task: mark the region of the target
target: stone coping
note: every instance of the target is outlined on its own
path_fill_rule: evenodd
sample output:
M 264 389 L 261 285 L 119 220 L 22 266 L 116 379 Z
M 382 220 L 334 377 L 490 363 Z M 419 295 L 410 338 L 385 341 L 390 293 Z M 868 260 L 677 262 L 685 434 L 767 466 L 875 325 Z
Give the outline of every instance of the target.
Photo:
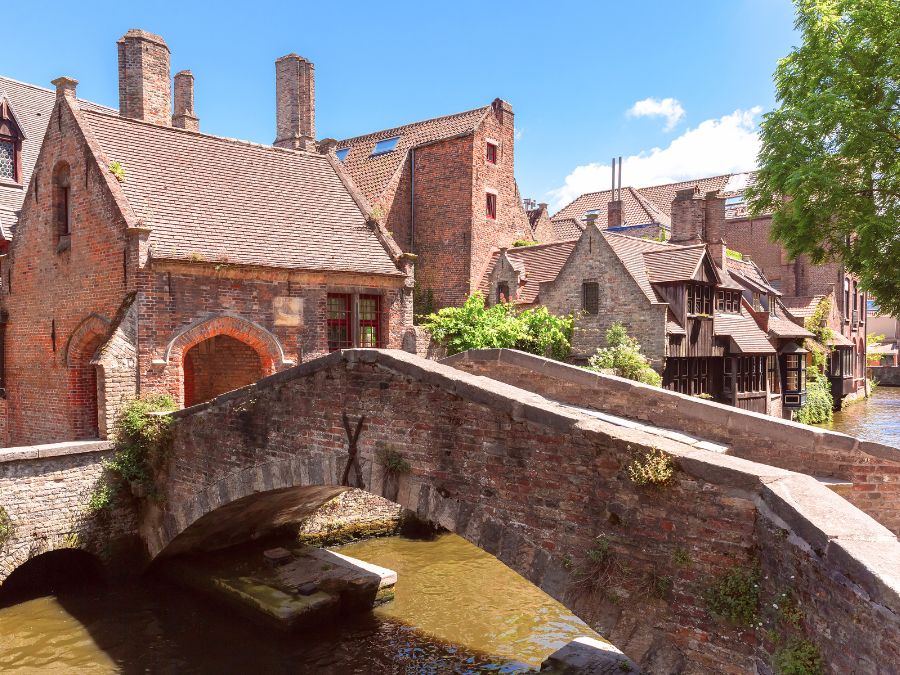
M 112 442 L 103 440 L 87 440 L 85 441 L 69 441 L 37 445 L 0 448 L 0 463 L 51 458 L 65 456 L 109 451 L 112 447 Z
M 240 400 L 257 389 L 270 388 L 343 364 L 350 372 L 360 363 L 372 364 L 486 406 L 517 421 L 529 422 L 562 431 L 576 430 L 605 443 L 610 437 L 660 449 L 676 457 L 681 471 L 715 485 L 736 489 L 754 501 L 761 515 L 790 530 L 830 566 L 840 570 L 840 574 L 865 591 L 869 598 L 895 613 L 900 613 L 900 542 L 891 531 L 810 476 L 697 447 L 635 429 L 622 428 L 588 416 L 529 391 L 446 365 L 466 358 L 505 359 L 548 361 L 546 368 L 560 368 L 578 378 L 607 378 L 668 396 L 680 396 L 613 376 L 599 376 L 588 371 L 509 350 L 486 350 L 454 356 L 440 364 L 399 350 L 354 349 L 335 352 L 262 379 L 255 384 L 221 395 L 213 400 L 169 414 L 176 418 L 199 414 L 227 401 Z M 739 411 L 751 417 L 757 432 L 764 431 L 759 422 L 768 422 L 796 435 L 799 425 Z M 733 413 L 734 408 L 682 396 L 691 405 L 710 406 Z M 843 434 L 814 431 L 843 439 L 853 447 L 859 441 Z
M 589 389 L 595 389 L 599 393 L 611 387 L 632 392 L 635 397 L 648 401 L 667 401 L 676 405 L 678 414 L 682 419 L 701 426 L 711 440 L 725 442 L 737 449 L 741 448 L 740 434 L 759 435 L 810 449 L 826 449 L 844 452 L 860 451 L 882 459 L 900 462 L 900 448 L 860 439 L 838 432 L 821 429 L 755 412 L 742 410 L 732 406 L 666 390 L 612 375 L 598 373 L 576 366 L 512 349 L 482 349 L 463 352 L 443 359 L 441 363 L 454 366 L 466 362 L 499 362 L 521 367 Z

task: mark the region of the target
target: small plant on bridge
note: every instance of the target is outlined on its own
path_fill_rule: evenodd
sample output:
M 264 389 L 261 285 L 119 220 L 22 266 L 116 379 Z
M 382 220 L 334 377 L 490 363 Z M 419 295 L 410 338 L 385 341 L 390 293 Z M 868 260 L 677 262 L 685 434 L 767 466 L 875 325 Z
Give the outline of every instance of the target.
M 0 505 L 0 547 L 2 547 L 12 536 L 14 532 L 14 526 L 5 508 Z
M 87 510 L 88 514 L 96 514 L 107 510 L 112 507 L 114 491 L 112 486 L 106 478 L 102 477 L 98 482 L 88 499 Z
M 776 672 L 780 675 L 820 675 L 825 672 L 823 659 L 816 645 L 803 638 L 794 638 L 789 641 L 785 647 L 776 653 L 773 662 Z
M 737 567 L 730 570 L 717 579 L 713 585 L 704 592 L 704 599 L 710 611 L 736 625 L 751 626 L 755 621 L 758 615 L 759 599 L 759 587 L 760 573 L 757 565 L 749 568 Z
M 151 484 L 154 470 L 162 460 L 171 439 L 171 417 L 154 413 L 174 411 L 177 407 L 173 397 L 166 395 L 148 395 L 130 401 L 122 410 L 115 424 L 115 455 L 107 467 L 127 481 L 141 483 L 146 487 Z
M 408 474 L 411 470 L 411 465 L 404 458 L 400 452 L 392 449 L 381 449 L 378 453 L 379 460 L 387 473 L 393 475 Z
M 590 358 L 587 369 L 599 372 L 610 372 L 615 375 L 646 384 L 657 386 L 662 385 L 662 378 L 651 366 L 649 360 L 641 351 L 641 347 L 636 339 L 628 335 L 625 326 L 621 323 L 615 321 L 606 333 L 607 347 L 598 349 L 596 353 Z
M 655 487 L 659 488 L 669 486 L 674 481 L 675 463 L 671 456 L 658 448 L 653 448 L 642 457 L 636 459 L 629 464 L 627 468 L 629 478 L 637 485 Z

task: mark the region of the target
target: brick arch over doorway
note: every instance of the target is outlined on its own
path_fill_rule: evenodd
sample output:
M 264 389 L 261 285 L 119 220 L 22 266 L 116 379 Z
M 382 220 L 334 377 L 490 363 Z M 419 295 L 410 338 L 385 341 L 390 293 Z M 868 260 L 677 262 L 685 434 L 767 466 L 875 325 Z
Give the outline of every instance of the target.
M 100 399 L 98 391 L 98 368 L 95 362 L 95 356 L 108 337 L 111 321 L 97 314 L 92 314 L 83 320 L 73 332 L 67 342 L 64 358 L 68 374 L 68 392 L 70 421 L 73 440 L 80 440 L 98 438 L 100 434 L 99 418 L 106 416 L 105 405 Z
M 207 401 L 223 393 L 234 390 L 255 382 L 263 376 L 260 354 L 250 345 L 228 335 L 219 334 L 202 341 L 185 351 L 183 365 L 184 403 L 186 407 Z

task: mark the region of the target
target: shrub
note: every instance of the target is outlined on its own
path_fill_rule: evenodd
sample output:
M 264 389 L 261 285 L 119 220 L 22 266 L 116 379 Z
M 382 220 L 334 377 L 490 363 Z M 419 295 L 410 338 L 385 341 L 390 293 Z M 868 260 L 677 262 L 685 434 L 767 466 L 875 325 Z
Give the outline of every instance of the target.
M 675 466 L 672 457 L 660 449 L 654 448 L 642 457 L 631 462 L 627 469 L 629 477 L 634 483 L 640 486 L 654 486 L 661 487 L 669 484 L 673 481 Z
M 720 616 L 737 625 L 751 626 L 756 618 L 759 601 L 759 571 L 757 567 L 749 568 L 736 567 L 721 576 L 704 594 L 704 598 L 708 607 L 713 614 Z
M 524 247 L 531 246 L 539 244 L 539 241 L 524 239 L 520 239 L 513 242 L 512 245 L 514 247 Z
M 606 338 L 608 347 L 599 349 L 590 359 L 587 368 L 596 372 L 611 371 L 618 376 L 655 386 L 661 386 L 662 378 L 651 366 L 646 356 L 641 353 L 641 347 L 636 339 L 628 335 L 623 324 L 616 322 L 606 331 Z
M 114 458 L 107 467 L 127 481 L 136 481 L 146 484 L 151 482 L 153 466 L 162 456 L 171 437 L 172 417 L 152 413 L 175 411 L 177 405 L 171 396 L 153 394 L 134 399 L 123 408 L 115 423 Z
M 6 510 L 0 505 L 0 548 L 12 537 L 14 530 L 13 524 Z
M 91 494 L 88 501 L 87 508 L 88 513 L 95 514 L 108 509 L 112 506 L 113 496 L 113 488 L 105 478 L 101 478 L 94 490 Z
M 396 475 L 409 473 L 412 470 L 410 465 L 397 450 L 384 449 L 378 453 L 378 457 L 381 463 L 384 467 L 387 473 Z
M 824 672 L 823 660 L 817 647 L 807 640 L 793 637 L 783 649 L 776 653 L 773 664 L 778 675 L 819 675 Z
M 109 166 L 110 171 L 116 179 L 120 183 L 125 181 L 125 172 L 124 168 L 119 161 L 112 161 Z
M 806 402 L 797 412 L 795 420 L 804 424 L 820 424 L 832 421 L 834 404 L 829 381 L 824 375 L 818 374 L 809 379 L 807 386 L 807 395 Z
M 565 359 L 569 355 L 574 320 L 571 316 L 555 316 L 543 307 L 519 311 L 511 304 L 501 303 L 486 308 L 484 296 L 478 292 L 468 298 L 462 307 L 448 307 L 428 315 L 420 324 L 431 333 L 435 341 L 445 346 L 450 355 L 471 349 L 486 348 L 512 348 L 560 360 Z

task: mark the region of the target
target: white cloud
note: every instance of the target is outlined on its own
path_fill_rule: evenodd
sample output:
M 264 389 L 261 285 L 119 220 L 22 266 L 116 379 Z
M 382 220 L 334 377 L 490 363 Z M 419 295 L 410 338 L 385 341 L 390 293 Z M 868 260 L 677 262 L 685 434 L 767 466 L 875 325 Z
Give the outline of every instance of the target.
M 646 98 L 635 103 L 626 113 L 630 117 L 666 117 L 665 131 L 671 131 L 685 115 L 685 110 L 677 99 L 671 98 L 660 99 Z
M 747 110 L 738 110 L 721 118 L 707 120 L 676 138 L 665 148 L 656 148 L 623 158 L 622 181 L 625 186 L 641 187 L 754 169 L 759 148 L 758 126 L 755 119 L 761 112 L 760 106 Z M 603 190 L 611 188 L 611 166 L 606 164 L 592 163 L 576 167 L 566 178 L 564 185 L 548 193 L 553 210 L 558 210 L 583 193 Z

